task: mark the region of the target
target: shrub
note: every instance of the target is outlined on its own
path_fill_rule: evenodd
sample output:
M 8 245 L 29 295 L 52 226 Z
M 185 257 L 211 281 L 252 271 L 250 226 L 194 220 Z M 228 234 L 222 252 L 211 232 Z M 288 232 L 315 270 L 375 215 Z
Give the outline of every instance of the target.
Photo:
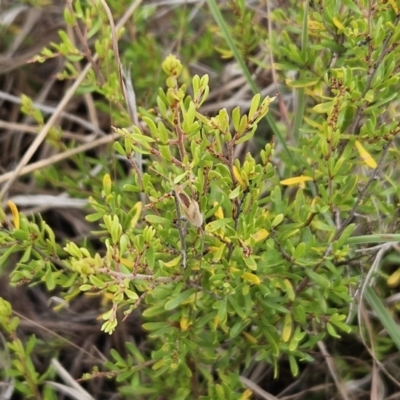
M 136 310 L 140 310 L 148 344 L 144 351 L 133 343 L 127 343 L 123 355 L 113 349 L 105 366 L 116 378 L 120 392 L 158 398 L 162 395 L 172 398 L 244 399 L 251 395 L 241 383 L 240 372 L 254 361 L 272 365 L 275 378 L 279 373 L 279 361 L 286 359 L 294 376 L 299 374 L 299 363 L 312 361 L 311 352 L 327 337 L 337 338 L 351 331 L 349 306 L 360 283 L 360 273 L 354 264 L 358 244 L 399 240 L 399 236 L 363 233 L 363 217 L 373 222 L 395 210 L 397 199 L 397 188 L 382 170 L 390 147 L 400 128 L 394 118 L 399 76 L 395 61 L 398 56 L 399 17 L 394 15 L 394 6 L 389 3 L 372 10 L 367 22 L 360 8 L 349 1 L 342 10 L 316 2 L 314 12 L 304 11 L 303 37 L 302 49 L 294 42 L 295 30 L 270 39 L 275 53 L 281 57 L 276 65 L 283 73 L 298 70 L 301 78 L 286 83 L 299 91 L 298 122 L 295 118 L 291 146 L 278 126 L 280 141 L 265 141 L 261 150 L 237 159 L 235 151 L 255 136 L 266 137 L 270 132 L 262 122 L 278 99 L 254 94 L 246 113 L 237 106 L 230 112 L 223 108 L 213 117 L 203 114 L 202 107 L 210 92 L 208 75 L 181 80 L 183 66 L 175 56 L 168 56 L 161 66 L 167 77 L 163 89 L 159 90 L 154 109 L 139 109 L 139 122 L 128 128 L 127 120 L 137 118 L 129 88 L 122 90 L 118 77 L 124 77 L 120 64 L 101 85 L 94 74 L 89 77 L 95 90 L 116 105 L 124 98 L 130 111 L 115 117 L 117 136 L 113 149 L 132 167 L 130 177 L 104 172 L 101 188 L 93 182 L 86 221 L 97 224 L 100 249 L 69 241 L 61 248 L 50 226 L 42 218 L 28 219 L 10 202 L 11 221 L 3 214 L 1 265 L 13 253 L 19 253 L 19 261 L 11 275 L 12 284 L 44 282 L 48 291 L 59 290 L 68 301 L 93 292 L 105 300 L 108 309 L 101 314 L 103 331 L 110 334 Z M 19 387 L 23 393 L 35 396 L 40 381 L 29 356 L 36 340 L 31 339 L 24 350 L 16 332 L 18 319 L 12 319 L 9 303 L 2 301 L 0 312 L 2 325 L 11 338 L 10 349 L 14 353 L 13 376 L 29 383 Z M 116 44 L 116 30 L 111 43 L 104 41 L 112 29 L 95 46 L 103 61 L 112 58 L 111 47 Z M 78 55 L 64 35 L 57 49 L 71 60 Z M 25 110 L 40 124 L 44 122 L 25 98 Z M 272 15 L 277 23 L 285 23 L 287 17 L 278 10 Z M 97 368 L 83 377 L 88 380 L 102 375 Z M 78 15 L 66 13 L 66 20 L 73 26 Z M 368 256 L 362 252 L 361 263 L 367 262 Z M 249 30 L 246 42 L 253 44 Z M 50 49 L 41 56 L 52 56 Z

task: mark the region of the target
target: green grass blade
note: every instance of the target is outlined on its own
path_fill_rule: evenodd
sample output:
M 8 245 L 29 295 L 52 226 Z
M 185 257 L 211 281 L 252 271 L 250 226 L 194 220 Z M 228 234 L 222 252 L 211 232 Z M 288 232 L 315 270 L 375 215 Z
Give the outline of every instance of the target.
M 293 128 L 293 133 L 296 145 L 299 143 L 300 135 L 300 129 L 302 122 L 304 114 L 305 108 L 305 88 L 299 88 L 297 91 L 297 108 L 295 111 L 295 116 Z M 308 9 L 309 5 L 307 0 L 305 6 L 303 19 L 302 32 L 301 52 L 302 52 L 303 59 L 306 59 L 306 53 L 308 45 Z M 306 77 L 306 71 L 301 70 L 299 75 L 300 81 Z
M 346 240 L 346 244 L 352 245 L 357 244 L 378 243 L 396 242 L 400 242 L 400 234 L 372 234 L 374 235 L 370 235 L 358 236 L 350 237 Z
M 369 305 L 370 305 L 377 315 L 382 324 L 398 349 L 400 351 L 400 330 L 399 328 L 390 315 L 382 302 L 372 289 L 371 287 L 367 287 L 365 291 L 365 297 Z

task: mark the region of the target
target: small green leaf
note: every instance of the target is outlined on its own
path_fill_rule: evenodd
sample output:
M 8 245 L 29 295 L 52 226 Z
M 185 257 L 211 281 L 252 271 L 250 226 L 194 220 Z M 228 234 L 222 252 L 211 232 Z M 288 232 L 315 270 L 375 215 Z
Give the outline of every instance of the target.
M 214 232 L 220 229 L 225 226 L 231 222 L 231 219 L 229 218 L 222 218 L 224 219 L 219 219 L 211 222 L 206 225 L 205 230 L 208 232 Z
M 348 241 L 348 239 L 354 231 L 355 227 L 355 224 L 351 224 L 347 226 L 339 238 L 337 242 L 338 242 L 338 246 L 341 247 Z
M 245 263 L 248 268 L 254 271 L 257 270 L 257 264 L 253 256 L 248 256 L 250 257 L 243 257 L 243 259 Z M 257 284 L 261 283 L 259 282 L 259 278 L 255 276 L 252 282 L 252 283 Z M 243 277 L 243 279 L 250 280 L 249 277 L 250 276 L 245 277 L 247 278 Z M 254 274 L 250 274 L 248 275 L 253 275 Z M 258 283 L 256 283 L 257 281 Z
M 229 193 L 229 199 L 234 199 L 239 196 L 240 193 L 242 188 L 241 188 L 240 184 L 239 186 L 237 186 L 234 190 Z
M 159 145 L 159 150 L 162 156 L 166 161 L 170 161 L 172 157 L 171 150 L 169 146 L 167 145 Z
M 138 186 L 130 184 L 126 184 L 123 186 L 123 190 L 129 192 L 133 192 L 137 193 L 141 192 L 141 190 Z
M 238 321 L 230 328 L 229 333 L 229 338 L 233 339 L 234 338 L 238 336 L 248 324 L 246 322 L 242 321 Z
M 20 229 L 15 229 L 12 233 L 13 237 L 16 239 L 23 241 L 23 240 L 27 240 L 29 237 L 29 233 L 27 231 Z
M 313 282 L 317 284 L 326 289 L 330 288 L 331 284 L 330 280 L 324 276 L 317 273 L 311 270 L 306 270 L 306 273 Z
M 240 120 L 240 107 L 238 106 L 232 110 L 232 120 L 235 131 L 237 131 L 239 130 Z
M 257 110 L 260 104 L 261 95 L 258 93 L 255 95 L 254 95 L 252 100 L 251 103 L 250 109 L 248 113 L 248 117 L 249 121 L 252 121 L 253 117 Z
M 167 301 L 164 307 L 167 310 L 172 310 L 176 308 L 180 305 L 189 297 L 194 293 L 195 293 L 196 289 L 192 288 L 188 290 L 178 294 L 178 295 L 172 298 L 171 300 Z
M 168 133 L 167 129 L 163 123 L 161 122 L 159 122 L 158 126 L 158 130 L 160 139 L 163 144 L 168 144 Z
M 45 276 L 45 281 L 47 289 L 50 291 L 54 289 L 56 285 L 55 286 L 55 281 L 54 276 L 55 278 L 55 272 L 53 273 L 52 269 L 49 263 L 45 263 L 47 264 Z
M 92 222 L 98 221 L 98 220 L 103 218 L 104 214 L 103 212 L 97 212 L 99 213 L 95 213 L 87 215 L 85 218 L 87 221 Z
M 229 296 L 228 299 L 229 303 L 233 308 L 238 316 L 243 319 L 245 319 L 247 315 L 246 314 L 241 306 L 237 303 L 236 299 L 232 296 Z
M 256 125 L 254 124 L 252 129 L 247 133 L 243 136 L 239 138 L 239 139 L 235 141 L 236 145 L 239 144 L 243 143 L 249 140 L 254 136 Z
M 274 219 L 271 224 L 272 227 L 276 227 L 278 225 L 283 221 L 284 215 L 282 214 L 278 214 Z
M 93 274 L 92 273 L 89 277 L 90 282 L 95 286 L 101 289 L 105 287 L 105 283 L 103 281 Z M 91 286 L 92 288 L 94 287 L 92 286 Z
M 182 257 L 182 255 L 180 255 L 176 257 L 175 258 L 168 262 L 163 262 L 163 265 L 168 268 L 176 267 L 181 261 Z
M 115 143 L 114 141 L 114 149 L 120 154 L 125 157 L 126 157 L 126 152 L 124 148 L 122 146 L 120 142 L 116 141 Z
M 166 218 L 158 216 L 159 215 L 147 215 L 146 217 L 145 215 L 145 220 L 150 223 L 155 224 L 166 224 L 170 225 L 172 222 L 172 221 Z
M 150 318 L 161 315 L 162 314 L 166 312 L 164 305 L 160 304 L 146 309 L 145 309 L 142 314 L 145 318 Z
M 152 269 L 154 268 L 155 262 L 155 250 L 154 246 L 150 245 L 150 246 L 146 252 L 146 259 L 148 266 Z
M 218 313 L 217 315 L 219 319 L 220 323 L 225 324 L 227 319 L 227 302 L 226 298 L 219 302 Z
M 338 335 L 335 329 L 331 323 L 329 322 L 328 321 L 326 325 L 327 329 L 327 332 L 333 337 L 340 339 L 340 335 Z
M 295 357 L 293 355 L 289 354 L 288 358 L 289 358 L 290 369 L 293 376 L 295 377 L 297 376 L 299 372 L 299 368 Z

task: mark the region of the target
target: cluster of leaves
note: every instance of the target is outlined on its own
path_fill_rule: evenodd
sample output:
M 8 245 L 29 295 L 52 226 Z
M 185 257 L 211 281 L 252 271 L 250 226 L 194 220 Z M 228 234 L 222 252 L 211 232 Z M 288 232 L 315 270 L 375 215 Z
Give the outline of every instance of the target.
M 352 3 L 345 11 L 314 1 L 317 11 L 303 16 L 314 40 L 301 49 L 289 33 L 272 39 L 274 51 L 282 57 L 276 65 L 284 72 L 291 70 L 301 71 L 301 79 L 287 84 L 302 91 L 308 90 L 316 105 L 305 114 L 304 136 L 294 129 L 295 147 L 290 149 L 291 158 L 279 153 L 281 160 L 277 160 L 274 145 L 268 144 L 255 156 L 248 154 L 243 161 L 233 158 L 235 148 L 252 138 L 274 99 L 255 95 L 246 114 L 237 107 L 230 113 L 223 109 L 214 118 L 203 115 L 200 108 L 209 94 L 208 77 L 193 77 L 189 86 L 181 83 L 182 65 L 174 56 L 168 57 L 161 65 L 167 76 L 165 90 L 159 89 L 156 110 L 141 110 L 141 119 L 146 125 L 115 129 L 121 136 L 114 149 L 129 161 L 134 172 L 133 179 L 122 188 L 105 173 L 101 190 L 91 193 L 89 221 L 99 223 L 104 249 L 100 253 L 69 241 L 61 250 L 51 229 L 42 221 L 29 221 L 11 204 L 13 222 L 2 216 L 1 244 L 3 249 L 0 264 L 16 251 L 23 254 L 10 279 L 14 283 L 43 281 L 49 290 L 60 288 L 68 301 L 86 291 L 101 294 L 112 301 L 109 310 L 103 314 L 103 330 L 111 334 L 120 322 L 120 310 L 128 318 L 133 309 L 141 309 L 152 352 L 142 353 L 132 344 L 127 345 L 128 356 L 123 357 L 114 350 L 106 366 L 117 375 L 123 393 L 145 394 L 157 398 L 161 390 L 169 398 L 245 399 L 249 394 L 240 383 L 240 371 L 254 360 L 271 364 L 278 375 L 278 363 L 283 357 L 288 359 L 293 376 L 299 374 L 299 360 L 311 361 L 310 351 L 326 336 L 339 337 L 339 331 L 350 332 L 345 322 L 352 297 L 349 292 L 357 286 L 358 271 L 349 263 L 354 254 L 351 244 L 368 242 L 369 236 L 351 237 L 356 226 L 356 212 L 378 217 L 392 212 L 397 201 L 386 203 L 387 195 L 398 197 L 398 189 L 387 177 L 385 191 L 379 191 L 374 181 L 391 142 L 398 132 L 398 121 L 393 120 L 393 100 L 398 94 L 399 71 L 395 61 L 398 56 L 399 19 L 391 2 L 376 7 L 366 24 L 361 9 Z M 113 102 L 123 98 L 115 71 L 101 86 L 93 75 L 92 87 Z M 204 224 L 193 223 L 189 210 L 201 211 Z M 275 21 L 284 24 L 288 17 L 277 9 L 274 14 Z M 378 164 L 366 149 L 367 145 L 381 158 Z M 184 192 L 185 203 L 179 200 L 179 190 Z M 103 57 L 110 57 L 108 43 Z M 72 24 L 77 16 L 66 15 Z
M 11 304 L 2 298 L 0 298 L 0 325 L 9 338 L 7 342 L 7 355 L 3 360 L 3 364 L 8 372 L 3 382 L 9 382 L 13 380 L 16 390 L 27 398 L 32 398 L 41 399 L 41 393 L 47 398 L 52 399 L 51 390 L 46 388 L 41 392 L 41 386 L 51 374 L 51 369 L 47 370 L 44 374 L 39 374 L 36 370 L 31 356 L 38 341 L 32 334 L 26 343 L 18 337 L 17 329 L 20 322 L 19 318 L 13 315 Z
M 210 399 L 217 395 L 213 391 L 230 392 L 239 385 L 237 367 L 244 359 L 248 364 L 254 356 L 276 366 L 281 354 L 287 354 L 293 374 L 298 374 L 298 359 L 310 359 L 306 352 L 324 337 L 326 330 L 337 337 L 336 328 L 347 330 L 340 310 L 350 299 L 347 293 L 349 280 L 342 278 L 343 268 L 335 267 L 335 262 L 344 260 L 350 249 L 344 245 L 352 230 L 348 228 L 339 239 L 332 242 L 334 229 L 327 229 L 324 216 L 330 208 L 320 199 L 311 199 L 299 188 L 292 202 L 285 198 L 271 162 L 273 148 L 269 144 L 260 153 L 259 163 L 249 153 L 243 164 L 233 158 L 233 148 L 251 138 L 273 99 L 254 96 L 249 112 L 241 116 L 239 108 L 234 109 L 231 116 L 224 110 L 211 119 L 198 112 L 208 93 L 207 77 L 194 77 L 191 94 L 177 81 L 183 66 L 173 57 L 168 57 L 162 65 L 167 75 L 167 92 L 160 90 L 158 100 L 159 114 L 142 116 L 148 127 L 147 134 L 135 126 L 132 133 L 126 129 L 117 129 L 124 141 L 116 143 L 115 148 L 135 165 L 136 174 L 134 184 L 126 184 L 125 191 L 143 193 L 148 201 L 144 209 L 141 201 L 127 209 L 122 196 L 116 193 L 108 174 L 104 179 L 101 199 L 89 201 L 95 212 L 87 217 L 91 222 L 100 219 L 106 251 L 102 256 L 70 242 L 63 248 L 71 257 L 60 259 L 54 238 L 48 226 L 32 235 L 32 225 L 23 218 L 7 233 L 14 244 L 9 251 L 26 250 L 12 276 L 12 282 L 45 280 L 48 288 L 61 287 L 66 288 L 68 300 L 85 291 L 100 292 L 112 299 L 112 307 L 103 316 L 103 330 L 112 333 L 118 323 L 117 310 L 123 308 L 127 315 L 140 304 L 145 303 L 143 315 L 148 321 L 144 325 L 157 350 L 152 353 L 153 369 L 173 387 L 180 387 L 179 396 L 183 398 L 195 390 L 190 383 L 194 374 L 201 374 L 208 384 Z M 205 218 L 204 230 L 197 230 L 176 219 L 177 210 L 171 191 L 174 183 L 183 186 L 182 181 L 191 189 L 190 198 L 198 203 Z M 148 171 L 141 174 L 132 153 L 139 153 L 146 157 Z M 124 379 L 133 378 L 138 370 L 129 368 L 124 375 Z M 210 385 L 213 380 L 213 371 L 217 372 L 221 383 Z M 158 175 L 170 174 L 170 180 L 160 180 Z M 333 250 L 327 254 L 328 243 Z
M 229 22 L 230 27 L 231 25 L 230 33 L 243 59 L 248 63 L 253 52 L 258 49 L 263 40 L 261 36 L 264 30 L 260 28 L 261 24 L 254 23 L 255 16 L 255 12 L 250 10 L 247 8 L 244 0 L 233 0 L 228 4 L 233 17 L 231 19 L 228 14 L 224 16 Z M 231 48 L 225 48 L 225 43 L 224 43 L 217 47 L 218 50 L 224 58 L 231 58 L 233 55 Z M 258 32 L 259 29 L 262 32 Z

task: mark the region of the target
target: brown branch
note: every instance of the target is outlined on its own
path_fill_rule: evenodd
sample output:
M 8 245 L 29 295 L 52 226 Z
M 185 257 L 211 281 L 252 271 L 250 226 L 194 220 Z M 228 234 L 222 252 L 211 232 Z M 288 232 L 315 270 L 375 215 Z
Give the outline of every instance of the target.
M 87 44 L 87 41 L 82 32 L 77 22 L 76 21 L 73 27 L 83 48 L 84 52 L 85 55 L 92 67 L 102 86 L 104 85 L 106 81 L 100 69 L 92 55 L 91 51 Z M 73 13 L 74 15 L 75 11 L 72 6 L 72 0 L 67 0 L 67 6 L 73 16 Z
M 156 277 L 156 278 L 152 275 L 148 275 L 131 273 L 127 274 L 128 273 L 117 272 L 105 267 L 96 269 L 96 272 L 103 273 L 116 278 L 134 280 L 139 280 L 155 282 L 162 283 L 168 283 L 182 280 L 182 276 L 164 277 L 166 276 Z
M 170 161 L 177 166 L 181 168 L 185 167 L 184 166 L 182 162 L 176 158 L 172 156 L 171 157 Z M 151 148 L 147 150 L 151 152 L 150 153 L 160 158 L 162 158 L 161 153 L 157 150 L 153 148 Z

